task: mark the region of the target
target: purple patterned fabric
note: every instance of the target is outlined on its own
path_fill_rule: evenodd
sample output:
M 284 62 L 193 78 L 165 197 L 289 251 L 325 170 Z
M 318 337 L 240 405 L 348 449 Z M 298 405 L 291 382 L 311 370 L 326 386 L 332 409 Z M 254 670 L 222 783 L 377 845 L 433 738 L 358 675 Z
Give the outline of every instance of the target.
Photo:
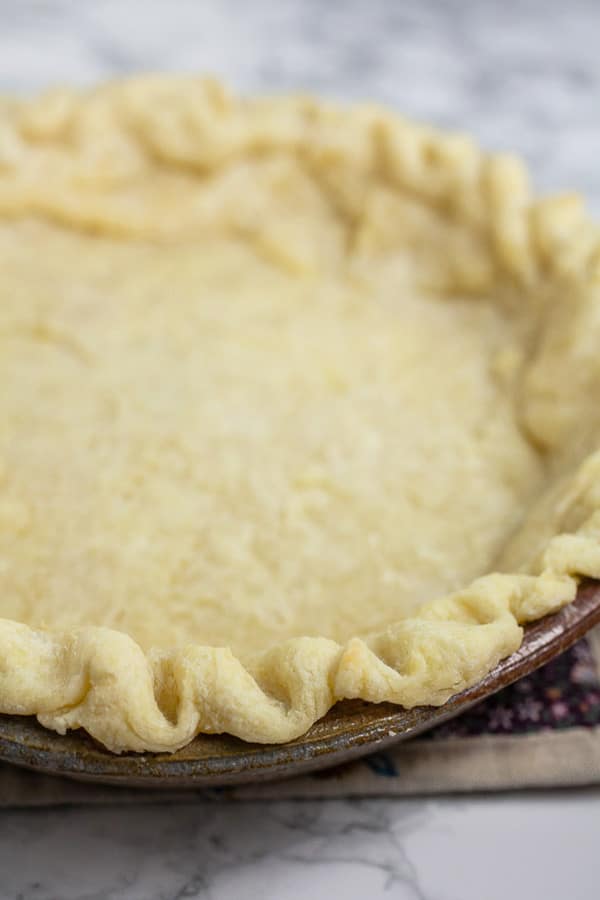
M 467 737 L 485 734 L 511 735 L 578 727 L 592 727 L 600 725 L 600 681 L 596 664 L 588 642 L 584 639 L 563 654 L 529 676 L 504 689 L 461 716 L 437 727 L 423 736 L 436 740 L 452 737 Z

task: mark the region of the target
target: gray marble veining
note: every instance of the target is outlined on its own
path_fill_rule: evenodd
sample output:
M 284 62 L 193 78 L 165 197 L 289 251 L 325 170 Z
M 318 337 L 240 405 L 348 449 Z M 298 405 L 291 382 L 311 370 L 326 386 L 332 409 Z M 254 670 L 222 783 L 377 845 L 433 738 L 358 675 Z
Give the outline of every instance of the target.
M 242 91 L 311 91 L 345 99 L 366 99 L 391 105 L 406 115 L 475 134 L 487 148 L 516 150 L 530 161 L 536 184 L 543 190 L 574 189 L 586 194 L 595 213 L 600 213 L 600 4 L 595 0 L 504 0 L 346 0 L 197 0 L 101 0 L 85 3 L 62 0 L 0 0 L 0 91 L 31 92 L 59 82 L 86 84 L 143 70 L 212 72 Z M 599 895 L 600 865 L 596 848 L 600 793 L 593 790 L 547 794 L 429 800 L 341 800 L 324 803 L 203 803 L 182 807 L 168 806 L 7 811 L 0 815 L 0 898 L 31 900 L 169 900 L 198 897 L 220 900 L 393 897 L 413 900 L 504 900 L 508 897 L 591 900 Z
M 343 896 L 345 900 L 391 897 L 406 900 L 500 900 L 542 897 L 546 900 L 591 900 L 596 897 L 600 869 L 596 849 L 600 794 L 598 790 L 489 798 L 423 800 L 351 800 L 224 804 L 214 803 L 180 807 L 159 806 L 126 808 L 36 810 L 5 812 L 0 820 L 0 896 L 33 900 L 168 900 L 202 897 L 208 900 L 302 900 Z

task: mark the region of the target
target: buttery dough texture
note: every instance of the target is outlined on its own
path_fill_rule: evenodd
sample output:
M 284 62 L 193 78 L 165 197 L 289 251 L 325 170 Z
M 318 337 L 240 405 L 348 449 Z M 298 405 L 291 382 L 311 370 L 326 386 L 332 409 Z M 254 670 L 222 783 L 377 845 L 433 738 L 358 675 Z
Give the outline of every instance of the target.
M 32 101 L 0 100 L 0 615 L 0 712 L 30 714 L 57 731 L 82 727 L 113 750 L 175 750 L 201 732 L 229 732 L 250 741 L 286 741 L 302 733 L 338 699 L 356 697 L 405 705 L 440 704 L 481 677 L 521 643 L 522 625 L 571 601 L 580 575 L 600 576 L 600 240 L 576 196 L 532 200 L 523 167 L 511 157 L 483 155 L 468 139 L 413 125 L 375 107 L 336 108 L 305 97 L 238 101 L 213 82 L 189 78 L 146 77 L 80 94 L 61 90 Z

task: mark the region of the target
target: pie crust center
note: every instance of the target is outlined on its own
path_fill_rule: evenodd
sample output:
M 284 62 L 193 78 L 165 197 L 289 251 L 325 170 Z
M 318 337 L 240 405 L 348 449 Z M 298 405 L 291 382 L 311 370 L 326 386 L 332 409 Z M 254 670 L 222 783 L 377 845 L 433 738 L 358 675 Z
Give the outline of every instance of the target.
M 522 433 L 496 363 L 513 338 L 509 326 L 486 297 L 438 296 L 405 276 L 369 277 L 378 260 L 353 268 L 352 260 L 320 278 L 275 264 L 238 236 L 181 240 L 176 246 L 92 236 L 29 223 L 12 229 L 22 238 L 2 277 L 2 382 L 12 387 L 2 395 L 5 526 L 1 535 L 3 615 L 34 625 L 66 630 L 83 625 L 102 625 L 128 632 L 145 650 L 197 643 L 231 647 L 237 655 L 248 655 L 295 636 L 320 635 L 339 641 L 384 628 L 425 602 L 455 590 L 488 571 L 541 477 L 541 457 Z

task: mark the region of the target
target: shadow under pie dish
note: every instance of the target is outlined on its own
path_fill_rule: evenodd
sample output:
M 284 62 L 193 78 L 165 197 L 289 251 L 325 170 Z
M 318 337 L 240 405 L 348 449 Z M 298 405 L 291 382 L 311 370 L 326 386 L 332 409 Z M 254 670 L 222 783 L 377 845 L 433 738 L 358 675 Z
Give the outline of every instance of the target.
M 513 157 L 483 155 L 468 139 L 417 126 L 375 107 L 338 108 L 307 98 L 237 100 L 213 83 L 190 78 L 147 78 L 107 85 L 87 93 L 57 92 L 29 101 L 3 100 L 0 106 L 0 609 L 0 713 L 37 716 L 41 724 L 60 732 L 81 727 L 112 751 L 173 751 L 200 733 L 228 733 L 253 742 L 285 742 L 300 736 L 339 699 L 437 706 L 479 680 L 522 642 L 522 626 L 571 602 L 581 576 L 600 578 L 600 360 L 600 240 L 576 197 L 531 198 L 524 169 Z

